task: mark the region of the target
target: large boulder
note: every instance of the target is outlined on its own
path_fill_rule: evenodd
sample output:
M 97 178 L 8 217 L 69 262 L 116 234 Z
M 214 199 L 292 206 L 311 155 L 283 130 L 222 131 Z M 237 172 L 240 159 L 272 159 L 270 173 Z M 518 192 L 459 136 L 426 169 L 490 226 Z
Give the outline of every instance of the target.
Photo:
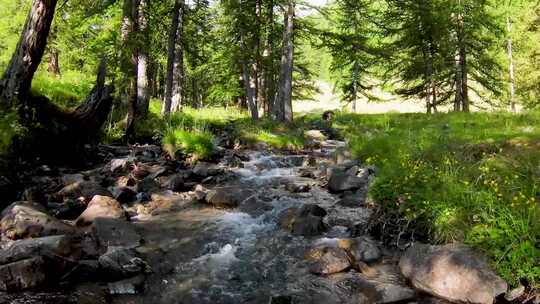
M 47 279 L 47 272 L 45 260 L 40 256 L 18 261 L 0 266 L 0 290 L 4 291 L 13 292 L 36 287 L 45 283 Z
M 81 254 L 80 241 L 75 237 L 63 235 L 58 235 L 39 238 L 13 241 L 3 245 L 0 251 L 0 265 L 8 264 L 14 262 L 39 256 L 45 256 L 50 258 L 59 257 L 68 258 L 72 260 L 77 260 Z
M 150 271 L 149 267 L 144 260 L 137 256 L 137 252 L 134 250 L 121 247 L 111 247 L 108 248 L 107 252 L 100 256 L 98 262 L 99 262 L 99 266 L 104 276 L 104 280 L 111 282 L 131 277 L 144 272 Z
M 200 162 L 196 164 L 192 170 L 195 175 L 201 178 L 206 178 L 210 176 L 214 176 L 219 174 L 223 172 L 223 170 L 217 166 L 213 164 L 202 162 Z
M 86 210 L 77 218 L 76 223 L 79 226 L 86 226 L 91 224 L 98 218 L 107 218 L 122 219 L 126 219 L 126 213 L 122 208 L 119 202 L 112 198 L 107 196 L 96 195 L 90 202 Z
M 106 252 L 108 247 L 112 246 L 115 247 L 121 247 L 129 249 L 139 247 L 141 240 L 141 236 L 136 231 L 133 224 L 124 220 L 112 218 L 96 218 L 93 225 L 93 233 L 97 242 L 97 244 L 101 252 Z
M 336 171 L 331 174 L 328 181 L 328 187 L 331 192 L 337 193 L 341 192 L 357 190 L 363 187 L 367 183 L 367 179 L 359 177 L 355 174 L 353 174 L 349 171 Z
M 284 211 L 281 213 L 279 221 L 281 227 L 289 231 L 294 235 L 303 236 L 315 236 L 320 235 L 328 229 L 323 221 L 323 219 L 327 214 L 324 209 L 316 205 L 306 204 L 301 209 L 291 208 Z
M 403 255 L 399 263 L 400 270 L 405 277 L 410 280 L 415 288 L 432 295 L 454 302 L 485 304 L 492 304 L 495 298 L 506 292 L 508 287 L 506 282 L 490 269 L 486 261 L 466 246 L 459 244 L 452 244 L 444 246 L 436 246 L 420 244 L 414 244 Z
M 68 266 L 73 266 L 71 261 L 76 261 L 80 256 L 80 249 L 75 239 L 68 236 L 53 236 L 49 237 L 25 240 L 21 240 L 9 243 L 0 250 L 0 290 L 11 292 L 37 287 L 47 283 L 52 284 L 64 273 L 69 270 Z
M 19 239 L 40 237 L 53 235 L 72 234 L 77 230 L 72 226 L 65 223 L 47 214 L 42 207 L 36 204 L 25 202 L 17 202 L 5 209 L 2 213 L 2 218 L 0 221 L 0 230 L 3 236 L 9 239 L 15 240 Z
M 243 189 L 239 187 L 223 187 L 214 189 L 208 192 L 206 196 L 206 201 L 215 207 L 220 208 L 235 208 L 237 207 L 249 198 L 253 196 L 253 191 L 247 189 Z
M 350 268 L 352 264 L 351 258 L 346 251 L 340 248 L 334 247 L 323 247 L 319 248 L 315 248 L 310 250 L 307 255 L 307 259 L 312 262 L 310 268 L 310 272 L 321 275 L 328 275 L 341 272 L 346 270 Z

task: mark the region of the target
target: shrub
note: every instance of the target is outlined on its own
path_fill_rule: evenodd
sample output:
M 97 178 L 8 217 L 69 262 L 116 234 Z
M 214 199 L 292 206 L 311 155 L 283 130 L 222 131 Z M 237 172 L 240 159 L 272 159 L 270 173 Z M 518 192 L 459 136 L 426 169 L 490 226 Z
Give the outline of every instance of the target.
M 386 237 L 404 236 L 439 243 L 462 241 L 484 251 L 491 259 L 493 265 L 505 279 L 514 284 L 523 278 L 536 285 L 540 280 L 540 183 L 538 179 L 540 164 L 539 115 L 535 113 L 520 115 L 483 113 L 479 114 L 450 114 L 429 116 L 416 114 L 356 115 L 339 115 L 335 124 L 342 129 L 350 140 L 354 155 L 365 163 L 375 165 L 380 169 L 369 193 L 381 210 L 381 221 L 389 220 L 393 222 L 385 227 L 393 227 L 384 231 Z

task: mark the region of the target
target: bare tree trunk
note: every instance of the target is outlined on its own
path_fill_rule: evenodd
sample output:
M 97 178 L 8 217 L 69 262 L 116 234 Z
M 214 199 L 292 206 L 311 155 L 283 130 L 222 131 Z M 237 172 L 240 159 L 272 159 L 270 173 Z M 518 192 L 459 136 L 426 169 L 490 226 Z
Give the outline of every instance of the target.
M 139 0 L 124 0 L 123 11 L 123 15 L 121 29 L 121 36 L 124 54 L 123 59 L 123 69 L 124 75 L 127 85 L 127 114 L 125 135 L 128 140 L 132 138 L 134 134 L 134 126 L 137 109 L 138 94 L 137 89 L 137 51 L 135 43 L 135 33 L 137 29 L 137 19 Z
M 62 76 L 61 75 L 61 73 L 59 63 L 59 54 L 57 49 L 52 47 L 49 51 L 48 58 L 48 65 L 47 70 L 51 76 L 56 77 Z
M 265 104 L 264 102 L 265 114 L 267 116 L 271 116 L 274 112 L 273 106 L 274 100 L 274 92 L 275 88 L 274 83 L 273 53 L 273 35 L 274 13 L 273 15 L 274 5 L 273 0 L 268 0 L 267 22 L 267 26 L 265 54 L 265 65 L 264 74 Z
M 179 68 L 181 68 L 183 73 L 183 58 L 178 58 L 178 55 L 183 56 L 182 42 L 183 14 L 184 0 L 176 0 L 174 5 L 171 26 L 169 35 L 168 50 L 167 68 L 164 99 L 164 104 L 162 110 L 162 115 L 168 115 L 170 114 L 173 101 L 173 95 L 177 98 L 178 90 L 177 85 L 181 85 L 181 81 Z M 175 108 L 178 104 L 178 101 L 176 101 Z
M 256 0 L 255 5 L 256 27 L 255 42 L 256 46 L 255 59 L 253 66 L 253 79 L 255 90 L 255 103 L 258 109 L 261 104 L 266 104 L 265 97 L 262 79 L 261 75 L 264 75 L 264 65 L 262 64 L 261 45 L 261 41 L 262 9 L 262 5 L 261 0 Z
M 358 88 L 358 82 L 359 72 L 360 66 L 358 61 L 356 60 L 355 59 L 353 70 L 353 92 L 352 109 L 353 113 L 356 113 L 357 111 Z
M 147 15 L 149 0 L 139 0 L 137 21 L 138 31 L 142 40 L 138 41 L 137 60 L 137 116 L 144 117 L 148 114 L 149 107 L 150 96 L 148 70 L 149 70 L 149 57 L 148 53 L 149 35 Z
M 294 60 L 294 4 L 293 0 L 289 0 L 284 12 L 284 20 L 285 22 L 284 27 L 282 52 L 279 87 L 274 104 L 277 108 L 276 117 L 279 121 L 286 122 L 293 122 L 292 97 L 292 80 Z
M 457 66 L 456 73 L 456 101 L 455 110 L 457 109 L 459 112 L 459 106 L 463 112 L 469 112 L 470 110 L 469 104 L 468 87 L 468 80 L 467 53 L 465 43 L 465 33 L 464 16 L 462 12 L 457 13 L 457 24 L 456 28 L 457 44 L 457 51 L 456 62 Z M 460 7 L 462 4 L 461 0 L 458 0 Z M 462 9 L 461 7 L 458 9 Z
M 463 101 L 462 84 L 461 70 L 460 59 L 458 54 L 456 54 L 455 61 L 455 94 L 454 107 L 454 111 L 457 112 L 461 111 L 462 101 Z
M 8 66 L 0 82 L 0 102 L 9 106 L 19 101 L 25 102 L 30 90 L 33 77 L 41 60 L 44 53 L 57 2 L 56 0 L 33 0 L 31 8 L 26 20 L 19 42 Z
M 507 29 L 508 33 L 507 46 L 507 51 L 509 63 L 509 90 L 510 92 L 509 101 L 512 111 L 515 112 L 516 111 L 515 96 L 515 73 L 514 69 L 513 50 L 513 42 L 511 34 L 513 27 L 513 22 L 511 18 L 507 16 Z
M 182 106 L 183 102 L 183 91 L 185 74 L 184 73 L 184 45 L 183 36 L 184 14 L 184 0 L 180 0 L 180 5 L 178 21 L 178 25 L 176 34 L 174 62 L 173 71 L 173 85 L 172 94 L 171 111 L 176 112 L 181 111 Z
M 246 59 L 243 59 L 242 66 L 242 79 L 245 92 L 248 109 L 250 111 L 252 120 L 258 120 L 258 110 L 255 97 L 256 91 L 253 85 L 253 78 L 250 77 L 249 67 Z
M 431 38 L 430 36 L 426 42 L 425 40 L 425 46 L 423 52 L 425 63 L 425 79 L 427 87 L 425 88 L 426 100 L 426 108 L 427 114 L 432 114 L 432 111 L 435 110 L 436 96 L 434 96 L 435 92 L 435 83 L 433 77 L 433 59 L 434 53 L 433 51 Z

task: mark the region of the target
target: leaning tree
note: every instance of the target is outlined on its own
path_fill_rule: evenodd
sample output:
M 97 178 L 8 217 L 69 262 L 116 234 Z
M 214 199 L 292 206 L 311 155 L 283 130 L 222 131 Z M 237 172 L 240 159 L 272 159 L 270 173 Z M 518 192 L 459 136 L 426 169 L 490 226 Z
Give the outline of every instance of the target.
M 105 64 L 104 59 L 100 65 L 97 79 L 97 83 L 83 103 L 75 109 L 69 110 L 60 109 L 49 101 L 46 97 L 33 95 L 31 91 L 32 79 L 42 59 L 47 44 L 47 40 L 53 19 L 57 2 L 56 0 L 33 0 L 32 4 L 17 46 L 12 56 L 11 60 L 0 81 L 0 109 L 7 110 L 17 107 L 23 123 L 29 124 L 36 122 L 47 125 L 53 124 L 59 128 L 53 128 L 59 131 L 56 135 L 63 138 L 67 145 L 69 138 L 79 143 L 95 138 L 107 117 L 112 105 L 113 86 L 105 85 Z

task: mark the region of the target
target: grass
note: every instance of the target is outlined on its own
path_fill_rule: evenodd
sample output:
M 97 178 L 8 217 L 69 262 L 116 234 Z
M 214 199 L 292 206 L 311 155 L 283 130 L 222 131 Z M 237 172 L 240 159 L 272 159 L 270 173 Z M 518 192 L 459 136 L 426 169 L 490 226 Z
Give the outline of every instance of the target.
M 540 113 L 530 113 L 521 115 L 476 113 L 472 114 L 445 114 L 429 116 L 421 114 L 338 115 L 334 125 L 341 129 L 350 142 L 354 155 L 364 163 L 376 165 L 380 171 L 369 193 L 380 207 L 382 219 L 391 223 L 383 233 L 387 236 L 394 236 L 406 232 L 405 236 L 438 243 L 462 241 L 484 251 L 490 258 L 494 266 L 505 279 L 514 284 L 523 278 L 532 284 L 540 284 L 540 126 Z
M 148 140 L 157 140 L 161 142 L 167 152 L 172 155 L 181 150 L 197 159 L 202 159 L 210 157 L 215 149 L 216 136 L 225 134 L 242 143 L 249 145 L 264 143 L 269 147 L 279 149 L 298 150 L 303 148 L 306 142 L 304 132 L 312 122 L 311 118 L 305 117 L 300 118 L 292 125 L 281 124 L 267 119 L 262 119 L 256 122 L 252 121 L 247 113 L 236 108 L 230 108 L 216 107 L 199 109 L 185 108 L 180 113 L 174 113 L 165 120 L 161 115 L 161 102 L 153 99 L 150 104 L 150 112 L 147 119 L 137 124 L 137 133 L 139 137 Z M 109 132 L 109 141 L 119 138 L 123 133 L 117 128 L 111 128 Z
M 32 91 L 36 94 L 46 96 L 55 104 L 63 108 L 73 108 L 77 106 L 81 103 L 91 90 L 95 81 L 95 75 L 89 75 L 75 71 L 66 71 L 58 78 L 52 77 L 43 71 L 39 71 L 34 78 L 32 85 Z

